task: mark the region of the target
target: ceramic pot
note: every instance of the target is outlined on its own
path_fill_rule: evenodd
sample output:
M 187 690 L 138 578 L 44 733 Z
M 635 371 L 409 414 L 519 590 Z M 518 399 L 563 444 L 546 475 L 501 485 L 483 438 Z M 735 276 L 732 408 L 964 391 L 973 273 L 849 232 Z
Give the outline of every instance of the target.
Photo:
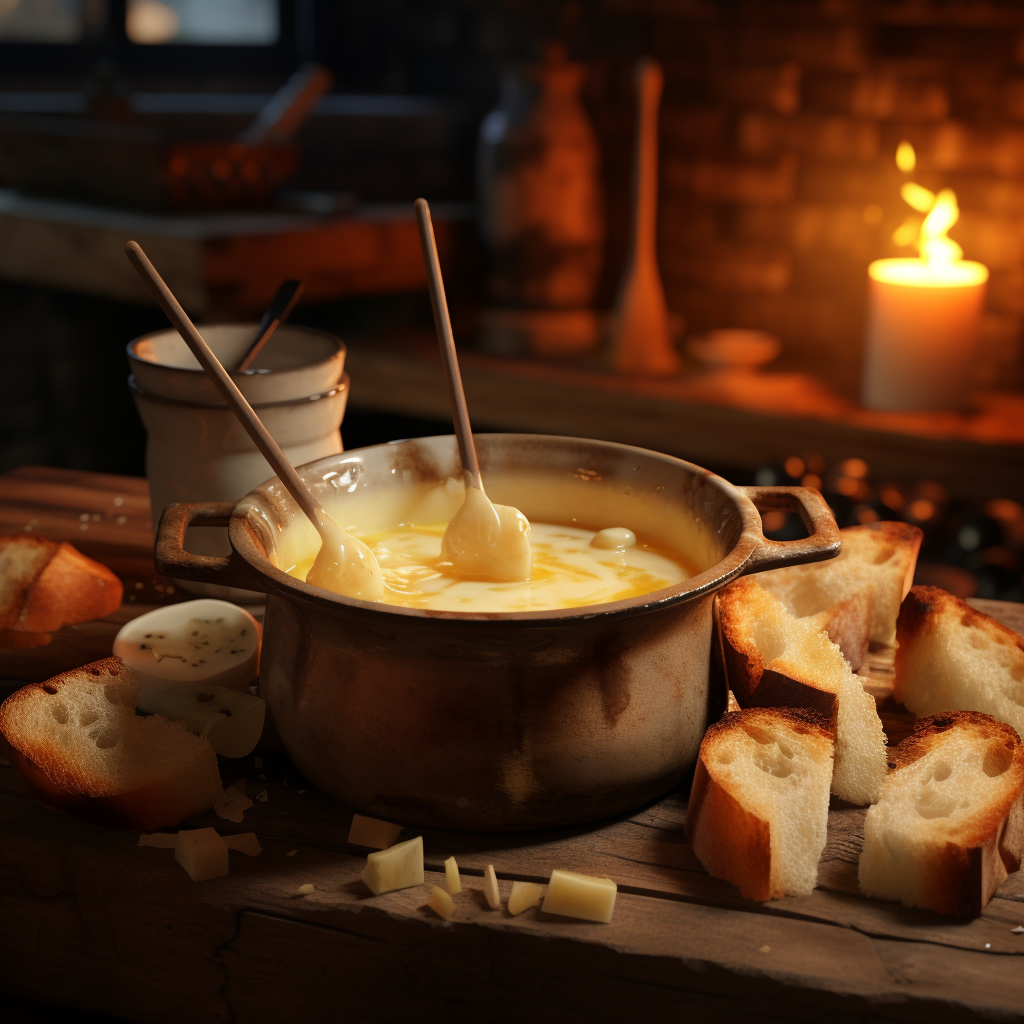
M 627 810 L 664 793 L 692 769 L 709 717 L 719 715 L 725 696 L 709 687 L 713 594 L 743 573 L 831 557 L 839 551 L 839 532 L 820 494 L 803 488 L 738 488 L 706 470 L 667 455 L 607 442 L 543 435 L 476 435 L 483 476 L 493 500 L 516 505 L 537 521 L 577 520 L 590 526 L 627 525 L 685 552 L 699 571 L 684 583 L 625 601 L 579 608 L 500 614 L 431 611 L 363 602 L 328 593 L 289 576 L 275 564 L 276 552 L 296 523 L 297 511 L 275 477 L 237 503 L 173 505 L 162 515 L 156 548 L 157 567 L 170 577 L 262 590 L 268 597 L 259 687 L 293 762 L 316 785 L 364 812 L 413 825 L 489 831 L 537 828 L 593 820 Z M 341 520 L 358 499 L 387 504 L 391 490 L 462 479 L 455 439 L 450 436 L 398 442 L 337 455 L 303 467 L 300 475 Z M 798 509 L 812 534 L 803 540 L 777 542 L 764 539 L 758 507 Z M 232 554 L 221 558 L 189 554 L 181 546 L 189 525 L 228 525 Z M 525 501 L 525 480 L 544 485 Z
M 323 393 L 334 387 L 342 377 L 346 352 L 345 345 L 336 335 L 316 329 L 286 324 L 278 328 L 259 354 L 250 369 L 230 376 L 251 405 L 293 400 Z M 176 330 L 168 329 L 141 336 L 128 343 L 127 352 L 130 371 L 141 389 L 149 394 L 181 402 L 226 406 L 223 399 Z M 236 366 L 259 331 L 256 323 L 200 325 L 202 336 L 226 368 Z
M 266 475 L 267 463 L 231 409 L 224 405 L 211 405 L 174 400 L 142 390 L 131 375 L 128 385 L 147 434 L 146 470 L 155 530 L 164 507 L 175 503 L 209 499 L 236 501 Z M 348 377 L 344 374 L 339 382 L 322 393 L 284 401 L 253 404 L 258 416 L 293 464 L 300 464 L 343 452 L 340 428 L 348 398 Z M 203 596 L 239 601 L 259 600 L 259 595 L 247 589 L 212 587 L 206 584 L 185 582 L 183 588 Z M 213 556 L 231 551 L 226 536 L 203 531 L 188 538 L 191 549 Z

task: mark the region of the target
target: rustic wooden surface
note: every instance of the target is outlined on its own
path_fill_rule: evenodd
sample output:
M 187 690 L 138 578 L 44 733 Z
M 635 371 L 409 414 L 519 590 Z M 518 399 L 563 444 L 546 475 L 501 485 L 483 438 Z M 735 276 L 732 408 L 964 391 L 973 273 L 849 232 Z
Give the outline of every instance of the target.
M 352 295 L 400 292 L 425 287 L 426 279 L 411 205 L 369 205 L 342 217 L 272 212 L 171 215 L 105 208 L 76 202 L 27 196 L 10 189 L 0 189 L 0 278 L 135 303 L 152 304 L 152 297 L 124 256 L 123 243 L 132 238 L 138 240 L 187 310 L 197 315 L 220 317 L 261 313 L 283 280 L 292 276 L 306 281 L 305 302 L 332 301 Z M 458 233 L 471 237 L 465 208 L 441 203 L 435 215 L 438 243 L 443 257 L 449 258 Z
M 938 481 L 954 496 L 969 498 L 1008 497 L 1024 501 L 1024 398 L 982 396 L 983 408 L 977 415 L 878 413 L 858 409 L 800 374 L 776 375 L 755 386 L 729 386 L 693 376 L 659 380 L 625 377 L 585 368 L 497 358 L 460 350 L 460 365 L 471 417 L 480 428 L 594 437 L 663 451 L 702 464 L 751 469 L 800 453 L 817 452 L 830 463 L 853 456 L 867 460 L 874 478 L 902 482 Z M 447 421 L 449 414 L 436 343 L 430 337 L 392 340 L 348 338 L 347 370 L 353 382 L 349 406 Z
M 193 884 L 168 851 L 137 847 L 137 833 L 95 826 L 45 810 L 27 796 L 12 769 L 0 765 L 0 989 L 21 996 L 148 1022 L 382 1021 L 394 1019 L 612 1021 L 672 1012 L 673 1019 L 742 1021 L 899 1020 L 942 1021 L 1024 1019 L 1024 937 L 1011 931 L 1024 922 L 1024 877 L 1012 875 L 977 920 L 959 922 L 858 896 L 856 874 L 864 810 L 834 804 L 816 892 L 759 905 L 743 899 L 730 884 L 707 876 L 683 838 L 686 787 L 629 816 L 591 826 L 515 836 L 425 832 L 426 886 L 373 897 L 359 879 L 366 852 L 346 844 L 352 811 L 306 783 L 284 756 L 266 749 L 259 758 L 220 762 L 225 784 L 245 776 L 254 805 L 239 825 L 206 814 L 184 824 L 215 827 L 224 834 L 256 831 L 264 850 L 256 859 L 232 852 L 229 877 Z M 48 470 L 22 470 L 0 478 L 0 529 L 7 532 L 28 509 L 55 537 L 68 536 L 87 511 L 92 555 L 125 566 L 141 566 L 148 519 L 141 482 Z M 544 881 L 555 866 L 613 878 L 620 888 L 611 925 L 569 921 L 533 909 L 516 918 L 485 908 L 481 875 L 493 862 L 506 898 L 514 879 Z M 431 885 L 442 882 L 444 858 L 458 858 L 465 885 L 450 923 L 426 909 Z M 1024 629 L 1024 606 L 973 602 L 1018 630 Z M 884 698 L 886 659 L 877 653 L 871 687 Z M 892 708 L 892 723 L 906 723 L 906 714 Z M 316 886 L 309 897 L 296 894 L 305 882 Z

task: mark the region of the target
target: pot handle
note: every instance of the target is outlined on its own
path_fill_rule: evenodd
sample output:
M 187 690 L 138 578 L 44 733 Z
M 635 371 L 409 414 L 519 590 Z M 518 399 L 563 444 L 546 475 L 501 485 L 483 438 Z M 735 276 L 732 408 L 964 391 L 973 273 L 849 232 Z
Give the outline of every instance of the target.
M 808 531 L 808 537 L 789 541 L 776 541 L 765 538 L 759 529 L 759 543 L 744 569 L 744 574 L 759 572 L 784 566 L 830 559 L 838 554 L 841 546 L 840 532 L 830 509 L 818 490 L 802 487 L 776 486 L 739 487 L 759 511 L 780 510 L 798 513 Z
M 211 502 L 207 503 L 176 503 L 165 508 L 159 522 L 154 552 L 156 568 L 161 574 L 173 578 L 251 590 L 263 590 L 259 578 L 233 550 L 229 556 L 215 556 L 195 554 L 184 550 L 184 534 L 189 527 L 225 527 L 229 525 L 234 506 L 232 502 Z

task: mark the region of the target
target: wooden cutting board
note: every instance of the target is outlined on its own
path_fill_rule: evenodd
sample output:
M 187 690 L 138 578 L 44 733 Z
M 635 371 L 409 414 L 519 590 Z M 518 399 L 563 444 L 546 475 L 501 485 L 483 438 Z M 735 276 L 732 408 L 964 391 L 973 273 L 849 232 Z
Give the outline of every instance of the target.
M 124 583 L 124 600 L 121 607 L 109 616 L 56 631 L 50 644 L 30 650 L 0 649 L 0 680 L 36 681 L 110 655 L 113 639 L 124 623 L 155 607 L 193 598 L 174 582 L 156 572 L 153 557 L 153 542 L 148 485 L 146 479 L 48 467 L 23 466 L 0 476 L 0 534 L 27 532 L 70 543 L 86 555 L 109 567 Z

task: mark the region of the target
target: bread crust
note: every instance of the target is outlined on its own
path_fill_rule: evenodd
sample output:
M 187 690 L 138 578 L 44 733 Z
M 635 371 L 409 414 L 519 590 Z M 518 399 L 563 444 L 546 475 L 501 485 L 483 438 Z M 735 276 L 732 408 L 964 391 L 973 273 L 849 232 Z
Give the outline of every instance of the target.
M 68 624 L 90 621 L 112 613 L 120 606 L 123 596 L 123 585 L 116 575 L 107 567 L 83 555 L 67 542 L 60 544 L 29 590 L 15 629 L 29 632 L 45 632 L 58 629 Z
M 112 791 L 107 781 L 93 777 L 50 736 L 27 733 L 22 724 L 31 705 L 59 694 L 64 687 L 82 687 L 84 674 L 96 677 L 97 684 L 129 672 L 118 657 L 111 657 L 21 688 L 0 705 L 0 745 L 30 793 L 51 810 L 71 813 L 98 824 L 131 828 L 150 829 L 177 824 L 183 818 L 212 806 L 220 790 L 216 758 L 212 748 L 202 740 L 197 748 L 204 761 L 208 793 L 185 792 L 174 784 L 162 786 L 147 780 L 126 789 Z M 168 729 L 180 729 L 192 743 L 196 740 L 178 723 L 164 722 Z
M 59 545 L 42 537 L 22 534 L 0 536 L 0 629 L 11 629 L 16 627 L 30 590 L 56 552 Z
M 838 710 L 838 695 L 816 685 L 813 679 L 801 678 L 795 668 L 791 674 L 766 669 L 762 654 L 751 638 L 745 622 L 748 616 L 757 614 L 765 593 L 754 578 L 742 578 L 728 586 L 719 594 L 722 646 L 728 686 L 742 708 L 807 708 L 822 716 L 834 726 Z
M 986 632 L 992 639 L 1015 646 L 1024 654 L 1024 638 L 1005 625 L 977 610 L 958 597 L 938 587 L 919 585 L 911 588 L 902 604 L 897 621 L 897 649 L 895 657 L 896 689 L 895 697 L 899 700 L 899 683 L 911 643 L 926 631 L 931 622 L 947 614 L 959 616 L 961 626 L 978 628 Z
M 686 813 L 684 829 L 687 840 L 709 874 L 733 882 L 745 898 L 761 901 L 779 898 L 786 893 L 772 878 L 771 837 L 770 822 L 747 810 L 718 779 L 711 764 L 716 743 L 733 729 L 747 725 L 778 726 L 780 720 L 796 732 L 816 735 L 834 742 L 834 732 L 828 721 L 816 712 L 802 708 L 754 708 L 727 713 L 709 727 L 702 742 Z
M 977 917 L 1009 874 L 1019 869 L 1024 855 L 1024 746 L 1013 727 L 981 712 L 960 710 L 933 715 L 919 720 L 912 734 L 890 751 L 890 775 L 908 770 L 923 757 L 941 746 L 943 736 L 954 729 L 970 729 L 980 742 L 987 742 L 996 748 L 1005 750 L 1010 763 L 1001 774 L 1001 789 L 987 798 L 982 815 L 974 815 L 970 827 L 960 827 L 940 850 L 930 850 L 921 856 L 917 866 L 924 893 L 923 905 L 942 914 L 959 917 Z

